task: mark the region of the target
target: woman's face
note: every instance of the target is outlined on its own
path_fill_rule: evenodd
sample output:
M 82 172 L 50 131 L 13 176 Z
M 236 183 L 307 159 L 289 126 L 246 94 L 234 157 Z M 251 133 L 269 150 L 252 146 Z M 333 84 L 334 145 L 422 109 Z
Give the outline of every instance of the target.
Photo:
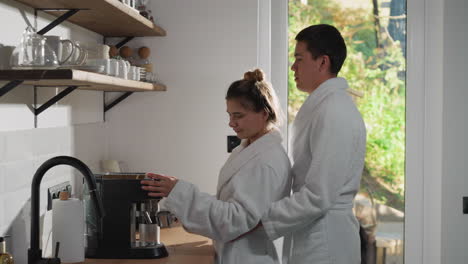
M 262 136 L 267 132 L 267 124 L 268 114 L 263 110 L 257 113 L 252 110 L 246 108 L 236 99 L 226 99 L 227 108 L 227 112 L 230 118 L 229 125 L 236 132 L 237 136 L 241 139 L 249 139 L 250 144 L 251 143 Z

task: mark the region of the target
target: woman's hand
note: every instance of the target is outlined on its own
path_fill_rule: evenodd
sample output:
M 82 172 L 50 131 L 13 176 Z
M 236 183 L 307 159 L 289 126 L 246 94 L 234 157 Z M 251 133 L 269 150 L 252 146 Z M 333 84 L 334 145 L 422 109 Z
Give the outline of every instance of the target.
M 152 179 L 150 180 L 143 180 L 141 181 L 142 187 L 142 189 L 148 191 L 148 195 L 152 197 L 167 197 L 170 193 L 176 184 L 178 180 L 176 177 L 170 176 L 166 176 L 158 174 L 152 173 L 146 173 L 146 177 Z

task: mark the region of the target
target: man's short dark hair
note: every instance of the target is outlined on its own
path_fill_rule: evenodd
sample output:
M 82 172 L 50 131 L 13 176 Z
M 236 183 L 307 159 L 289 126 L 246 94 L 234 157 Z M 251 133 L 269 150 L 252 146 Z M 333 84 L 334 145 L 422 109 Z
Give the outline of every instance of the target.
M 333 26 L 325 24 L 321 24 L 317 25 L 313 25 L 306 28 L 299 32 L 296 37 L 296 41 L 306 42 L 307 46 L 307 50 L 312 54 L 313 59 L 316 59 L 320 56 L 324 55 L 328 55 L 330 59 L 331 63 L 330 72 L 334 74 L 338 74 L 345 60 L 347 52 L 346 49 L 346 45 L 343 38 L 338 30 Z

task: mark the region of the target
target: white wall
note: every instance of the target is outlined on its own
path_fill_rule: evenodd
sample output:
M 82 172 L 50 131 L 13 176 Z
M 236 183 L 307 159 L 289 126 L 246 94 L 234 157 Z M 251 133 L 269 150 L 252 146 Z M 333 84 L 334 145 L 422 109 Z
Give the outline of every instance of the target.
M 257 66 L 258 61 L 266 61 L 264 57 L 259 59 L 257 29 L 260 25 L 257 18 L 259 2 L 250 0 L 229 1 L 209 0 L 186 1 L 182 0 L 157 0 L 151 1 L 153 10 L 157 12 L 156 22 L 167 30 L 167 37 L 138 39 L 131 42 L 130 46 L 148 45 L 152 50 L 152 58 L 156 71 L 168 88 L 168 92 L 136 94 L 132 95 L 116 109 L 109 112 L 106 125 L 109 132 L 109 148 L 110 158 L 125 161 L 131 171 L 152 171 L 175 176 L 197 184 L 202 191 L 214 194 L 219 170 L 228 157 L 226 135 L 235 135 L 229 126 L 224 97 L 228 87 L 232 81 L 242 78 L 244 72 Z M 286 94 L 285 85 L 282 92 Z
M 442 263 L 461 264 L 467 263 L 468 253 L 468 215 L 462 215 L 462 196 L 468 196 L 468 116 L 468 76 L 468 2 L 464 0 L 445 0 L 444 11 L 444 67 L 443 72 L 444 76 L 443 89 L 443 133 L 442 208 Z
M 468 231 L 466 227 L 468 223 L 468 217 L 462 214 L 462 197 L 468 195 L 468 185 L 466 179 L 467 118 L 468 109 L 464 100 L 468 94 L 466 89 L 467 57 L 466 47 L 468 43 L 466 27 L 468 23 L 466 15 L 468 8 L 466 0 L 416 0 L 408 2 L 408 45 L 407 98 L 406 192 L 405 225 L 405 263 L 432 264 L 466 264 Z
M 424 264 L 441 264 L 441 202 L 442 146 L 442 111 L 443 49 L 443 2 L 438 0 L 415 0 L 408 1 L 407 40 L 408 51 L 407 64 L 406 143 L 405 235 L 405 263 Z
M 12 237 L 6 240 L 9 245 L 9 251 L 14 255 L 16 263 L 26 263 L 27 249 L 29 245 L 29 214 L 30 186 L 32 177 L 39 165 L 49 158 L 60 155 L 72 155 L 84 161 L 93 170 L 98 170 L 98 160 L 105 158 L 106 152 L 106 140 L 103 133 L 102 92 L 84 91 L 75 91 L 58 103 L 41 114 L 38 119 L 38 128 L 34 128 L 34 115 L 30 108 L 33 101 L 33 87 L 24 85 L 16 88 L 0 98 L 0 235 L 10 234 Z M 34 24 L 33 10 L 11 0 L 0 0 L 0 27 L 1 31 L 0 44 L 0 69 L 8 69 L 9 55 L 14 47 L 19 43 L 21 35 L 26 26 L 25 18 Z M 83 41 L 103 41 L 99 35 L 69 23 L 65 23 L 47 33 L 51 35 L 60 35 L 65 38 Z M 59 183 L 70 180 L 73 173 L 69 167 L 59 166 L 54 168 L 45 176 L 41 186 L 41 214 L 45 211 L 46 188 Z M 57 88 L 39 88 L 38 93 L 39 104 L 57 93 Z M 41 29 L 53 18 L 39 11 L 38 28 Z M 6 82 L 0 82 L 1 87 Z
M 271 1 L 271 20 L 270 18 L 271 26 L 271 81 L 273 86 L 277 93 L 283 111 L 284 119 L 284 124 L 288 123 L 287 119 L 288 91 L 288 73 L 289 69 L 288 50 L 288 1 Z M 288 136 L 287 125 L 283 125 L 282 129 L 283 139 L 284 137 L 283 144 L 286 149 L 288 148 L 287 143 Z

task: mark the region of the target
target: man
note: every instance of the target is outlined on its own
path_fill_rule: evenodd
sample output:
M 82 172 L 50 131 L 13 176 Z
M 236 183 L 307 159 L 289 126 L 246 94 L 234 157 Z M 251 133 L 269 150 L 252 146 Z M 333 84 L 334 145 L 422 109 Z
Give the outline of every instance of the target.
M 285 263 L 301 264 L 305 263 L 324 264 L 360 264 L 360 249 L 359 224 L 352 211 L 354 197 L 358 191 L 364 163 L 366 139 L 365 125 L 360 114 L 346 90 L 348 86 L 346 80 L 337 76 L 346 57 L 346 46 L 340 33 L 334 26 L 323 25 L 314 25 L 304 29 L 296 36 L 295 61 L 291 68 L 294 72 L 298 89 L 310 94 L 297 114 L 293 127 L 292 156 L 293 167 L 292 171 L 294 179 L 292 195 L 274 203 L 262 217 L 261 222 L 270 240 L 285 236 L 283 259 Z

